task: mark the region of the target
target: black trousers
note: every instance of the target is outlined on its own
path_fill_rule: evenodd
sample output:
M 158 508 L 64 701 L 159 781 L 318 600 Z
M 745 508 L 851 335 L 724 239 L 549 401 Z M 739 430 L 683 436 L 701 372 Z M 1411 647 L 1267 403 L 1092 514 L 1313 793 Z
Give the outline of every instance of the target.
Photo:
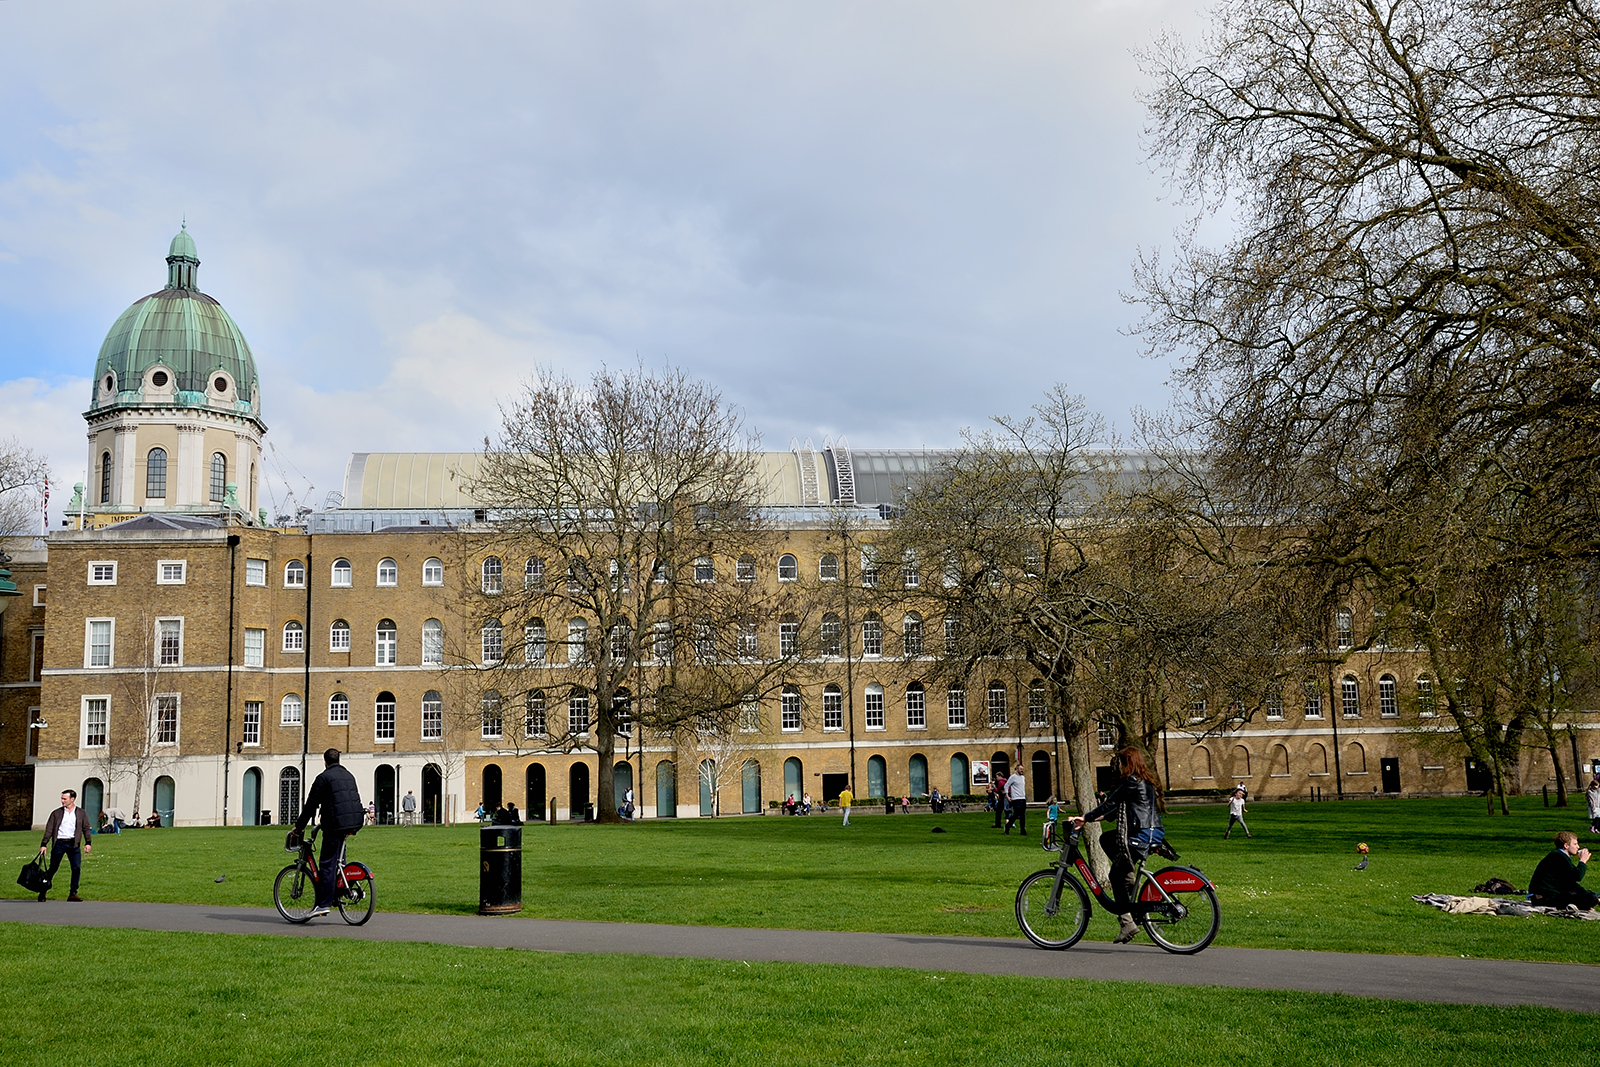
M 52 859 L 48 874 L 52 882 L 64 856 L 69 860 L 71 869 L 70 886 L 69 894 L 76 895 L 79 887 L 81 868 L 81 849 L 74 840 L 57 839 L 53 844 L 51 855 Z
M 1014 799 L 1010 801 L 1010 814 L 1006 821 L 1005 828 L 1008 833 L 1013 824 L 1019 825 L 1021 833 L 1026 834 L 1026 819 L 1027 801 L 1023 799 Z
M 339 864 L 345 840 L 348 835 L 337 831 L 324 830 L 322 836 L 316 895 L 316 906 L 321 907 L 333 907 L 336 901 Z
M 1531 902 L 1537 906 L 1561 908 L 1574 903 L 1580 910 L 1589 910 L 1595 908 L 1600 899 L 1597 894 L 1579 886 L 1569 892 L 1559 895 L 1535 894 Z

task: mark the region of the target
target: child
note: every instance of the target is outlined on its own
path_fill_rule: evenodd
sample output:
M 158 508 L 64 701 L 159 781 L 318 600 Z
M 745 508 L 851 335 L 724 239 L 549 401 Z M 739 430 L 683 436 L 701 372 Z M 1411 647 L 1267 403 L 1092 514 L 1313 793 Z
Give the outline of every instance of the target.
M 1246 811 L 1244 789 L 1240 787 L 1235 789 L 1229 800 L 1229 822 L 1228 827 L 1224 834 L 1224 840 L 1229 838 L 1236 821 L 1246 834 L 1247 838 L 1252 836 L 1244 819 L 1244 815 Z

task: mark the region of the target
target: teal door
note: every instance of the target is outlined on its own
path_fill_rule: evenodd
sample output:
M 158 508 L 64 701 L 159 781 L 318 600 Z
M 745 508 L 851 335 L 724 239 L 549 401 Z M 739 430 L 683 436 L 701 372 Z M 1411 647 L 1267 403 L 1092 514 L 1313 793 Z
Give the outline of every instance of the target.
M 261 771 L 256 768 L 251 768 L 246 771 L 243 779 L 241 825 L 252 826 L 259 824 L 261 811 Z
M 758 762 L 752 759 L 744 763 L 742 775 L 742 809 L 745 814 L 752 814 L 761 812 L 761 795 L 760 766 Z
M 965 795 L 970 792 L 969 769 L 969 763 L 964 754 L 956 754 L 951 758 L 950 765 L 951 782 L 950 787 L 951 795 Z
M 675 782 L 675 767 L 671 761 L 661 761 L 657 767 L 656 802 L 657 818 L 675 818 L 677 805 Z
M 715 763 L 710 760 L 705 760 L 700 763 L 699 772 L 700 796 L 700 816 L 711 816 L 715 814 L 715 808 L 713 790 L 715 779 Z
M 886 781 L 886 763 L 883 757 L 878 755 L 874 755 L 868 760 L 867 775 L 868 784 L 867 795 L 871 798 L 884 798 L 888 796 Z
M 154 794 L 154 810 L 160 814 L 162 827 L 169 827 L 173 826 L 175 787 L 173 779 L 168 776 L 162 776 L 156 779 Z
M 84 811 L 91 827 L 97 827 L 100 812 L 104 806 L 103 787 L 101 780 L 97 778 L 91 778 L 84 781 L 81 791 L 79 807 Z
M 926 757 L 920 754 L 913 754 L 909 762 L 909 795 L 914 799 L 928 794 L 928 770 Z
M 803 788 L 804 782 L 802 762 L 797 757 L 789 757 L 784 764 L 784 789 L 785 799 L 792 795 L 797 802 L 803 799 L 804 792 Z
M 633 788 L 633 774 L 631 762 L 619 761 L 614 764 L 613 784 L 614 804 L 619 812 L 624 806 L 626 793 Z

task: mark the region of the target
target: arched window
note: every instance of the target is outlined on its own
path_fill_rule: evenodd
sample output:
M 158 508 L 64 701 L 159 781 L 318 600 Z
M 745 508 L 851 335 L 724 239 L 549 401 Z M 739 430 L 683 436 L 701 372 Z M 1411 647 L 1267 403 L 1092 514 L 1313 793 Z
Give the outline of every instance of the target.
M 905 614 L 903 621 L 903 643 L 906 656 L 919 656 L 923 654 L 924 646 L 923 636 L 924 632 L 922 618 L 919 613 L 912 611 Z
M 744 554 L 739 557 L 736 566 L 736 580 L 743 582 L 755 581 L 756 576 L 756 561 L 753 555 Z
M 287 694 L 282 699 L 280 705 L 280 725 L 299 725 L 302 720 L 302 712 L 303 708 L 300 696 L 296 694 Z
M 393 743 L 396 738 L 396 701 L 393 693 L 386 691 L 378 693 L 374 707 L 374 741 L 380 743 Z
M 802 721 L 802 706 L 800 690 L 795 686 L 791 685 L 785 685 L 781 693 L 780 702 L 780 725 L 783 732 L 796 732 L 801 729 Z
M 438 691 L 429 690 L 423 695 L 421 707 L 421 741 L 437 741 L 442 739 L 443 731 L 442 697 Z
M 488 690 L 480 696 L 481 738 L 487 740 L 498 739 L 503 736 L 503 709 L 501 695 L 495 690 Z
M 1313 743 L 1308 754 L 1309 758 L 1308 773 L 1312 775 L 1328 775 L 1328 759 L 1326 747 L 1319 743 Z
M 330 584 L 334 587 L 351 587 L 353 571 L 349 561 L 342 558 L 334 561 L 331 568 Z
M 112 480 L 112 456 L 107 452 L 102 455 L 100 467 L 100 502 L 107 504 L 111 503 Z
M 486 665 L 497 664 L 503 660 L 504 640 L 502 623 L 499 619 L 489 618 L 484 621 L 481 628 L 481 662 Z
M 884 690 L 882 685 L 878 683 L 870 683 L 865 686 L 864 697 L 864 712 L 866 728 L 872 730 L 881 730 L 885 728 L 884 705 Z
M 284 587 L 299 588 L 304 588 L 306 580 L 306 572 L 304 564 L 298 560 L 292 560 L 285 565 L 284 576 Z
M 1250 754 L 1248 748 L 1242 745 L 1237 745 L 1233 747 L 1232 758 L 1233 762 L 1232 771 L 1232 777 L 1236 779 L 1251 777 Z
M 839 564 L 838 557 L 832 553 L 825 553 L 820 557 L 818 570 L 819 578 L 824 581 L 833 581 L 839 578 Z
M 534 618 L 524 625 L 524 658 L 526 663 L 542 665 L 546 662 L 546 626 L 543 618 Z
M 1381 676 L 1378 683 L 1380 703 L 1380 713 L 1382 717 L 1397 717 L 1399 712 L 1396 678 L 1391 675 L 1386 674 Z
M 1349 774 L 1367 774 L 1365 749 L 1361 743 L 1352 741 L 1348 744 L 1344 770 Z
M 864 656 L 880 656 L 882 652 L 882 619 L 875 613 L 868 613 L 862 623 L 862 648 Z
M 209 500 L 214 503 L 221 503 L 225 500 L 227 477 L 227 459 L 222 453 L 214 453 L 211 458 L 210 465 L 210 473 Z
M 715 579 L 715 570 L 713 558 L 709 556 L 701 556 L 696 559 L 694 565 L 694 580 L 699 583 L 712 583 Z
M 567 657 L 569 664 L 580 665 L 587 662 L 588 621 L 582 618 L 572 618 L 568 623 L 567 646 Z
M 282 636 L 282 651 L 286 653 L 300 653 L 304 651 L 304 629 L 298 621 L 291 620 L 284 625 Z
M 842 731 L 844 727 L 843 720 L 843 702 L 842 691 L 839 686 L 831 684 L 825 687 L 822 694 L 823 726 L 824 731 Z
M 1009 721 L 1008 704 L 1008 691 L 1004 682 L 994 681 L 988 685 L 986 693 L 986 704 L 988 712 L 988 720 L 990 729 L 1001 729 L 1006 727 Z
M 1281 744 L 1275 744 L 1272 749 L 1269 775 L 1273 777 L 1288 777 L 1290 773 L 1288 765 L 1288 755 L 1286 747 Z
M 398 567 L 396 561 L 390 558 L 384 558 L 378 563 L 376 577 L 376 584 L 381 587 L 395 587 L 398 583 Z
M 293 823 L 298 817 L 300 809 L 301 793 L 300 787 L 301 779 L 298 767 L 286 766 L 280 771 L 278 817 L 280 825 Z
M 1360 718 L 1359 682 L 1357 678 L 1352 675 L 1346 675 L 1341 680 L 1341 713 L 1344 718 Z
M 525 562 L 524 575 L 524 589 L 531 590 L 542 588 L 544 582 L 545 564 L 541 558 L 531 557 Z
M 442 586 L 444 579 L 444 568 L 441 560 L 429 557 L 423 564 L 422 581 L 423 586 Z
M 151 450 L 148 455 L 146 469 L 147 477 L 146 498 L 164 498 L 166 494 L 166 483 L 167 455 L 164 449 L 158 447 Z
M 575 687 L 568 696 L 568 717 L 569 731 L 575 735 L 583 735 L 589 733 L 590 717 L 590 699 L 588 691 L 581 687 Z
M 925 688 L 921 682 L 912 682 L 907 687 L 905 700 L 906 708 L 906 720 L 908 729 L 926 729 L 926 701 Z
M 348 653 L 351 649 L 351 630 L 348 622 L 342 619 L 337 619 L 330 625 L 329 646 L 329 652 Z
M 798 581 L 798 563 L 796 557 L 792 554 L 786 553 L 780 556 L 778 567 L 778 577 L 780 581 Z
M 434 617 L 424 621 L 422 628 L 422 664 L 426 666 L 442 666 L 444 655 L 444 638 L 442 622 Z
M 542 689 L 529 690 L 525 697 L 525 736 L 529 738 L 543 737 L 547 735 L 548 730 L 545 693 Z
M 1204 746 L 1196 746 L 1191 752 L 1191 779 L 1210 779 L 1214 777 L 1212 767 L 1210 751 Z
M 481 570 L 481 581 L 482 591 L 487 594 L 500 594 L 503 590 L 503 570 L 501 558 L 494 556 L 489 556 L 482 561 Z
M 397 664 L 397 648 L 398 642 L 396 625 L 391 619 L 382 619 L 378 624 L 376 631 L 376 655 L 375 662 L 377 666 L 388 666 Z
M 842 628 L 839 616 L 833 613 L 823 614 L 819 630 L 820 646 L 821 653 L 826 656 L 842 656 Z
M 336 692 L 329 698 L 328 713 L 328 725 L 347 725 L 349 721 L 349 712 L 350 706 L 348 696 L 341 692 Z

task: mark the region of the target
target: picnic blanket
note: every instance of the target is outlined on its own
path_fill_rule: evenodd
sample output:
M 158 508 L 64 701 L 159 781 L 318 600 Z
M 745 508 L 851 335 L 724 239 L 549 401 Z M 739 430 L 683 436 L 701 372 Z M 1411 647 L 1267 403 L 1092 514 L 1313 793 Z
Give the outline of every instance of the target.
M 1413 901 L 1438 908 L 1450 914 L 1486 914 L 1524 917 L 1539 914 L 1556 917 L 1590 920 L 1600 920 L 1600 911 L 1582 911 L 1573 906 L 1558 908 L 1531 905 L 1526 900 L 1477 896 L 1455 896 L 1443 894 L 1423 894 L 1412 896 Z

